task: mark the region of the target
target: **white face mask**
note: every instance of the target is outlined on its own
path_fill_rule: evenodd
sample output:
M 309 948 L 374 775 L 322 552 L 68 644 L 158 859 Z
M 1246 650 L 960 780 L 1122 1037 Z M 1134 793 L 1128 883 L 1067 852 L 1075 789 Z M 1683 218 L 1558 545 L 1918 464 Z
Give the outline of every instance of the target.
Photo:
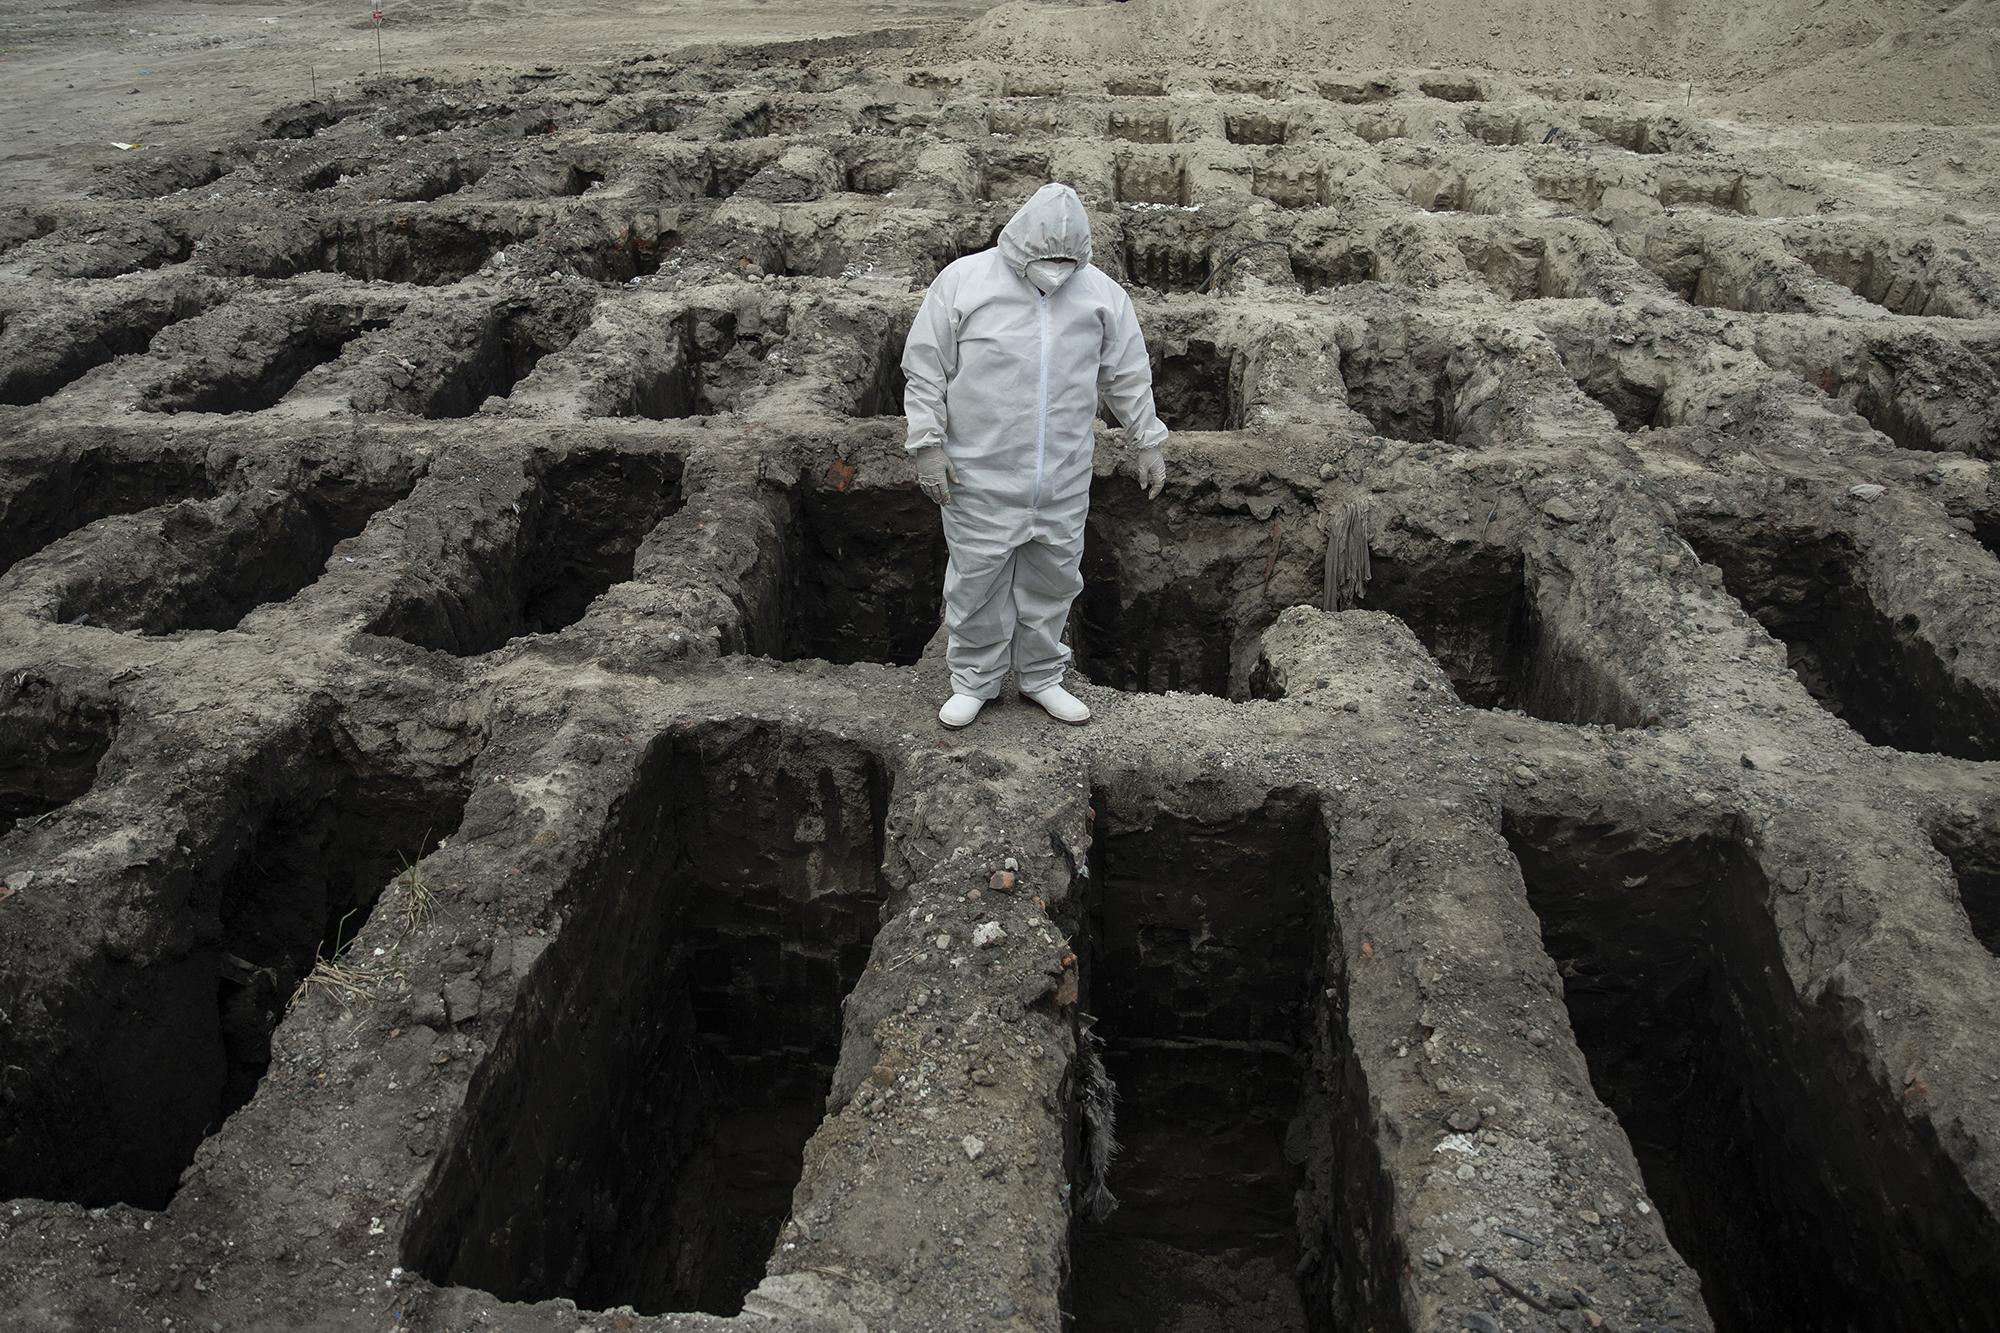
M 1044 259 L 1031 261 L 1026 265 L 1027 279 L 1045 296 L 1054 295 L 1076 271 L 1077 265 L 1073 259 Z

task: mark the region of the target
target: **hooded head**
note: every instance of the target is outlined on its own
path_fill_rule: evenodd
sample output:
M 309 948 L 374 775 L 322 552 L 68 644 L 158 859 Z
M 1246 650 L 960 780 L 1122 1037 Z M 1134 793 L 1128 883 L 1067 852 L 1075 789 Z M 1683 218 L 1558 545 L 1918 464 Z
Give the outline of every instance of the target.
M 1070 186 L 1053 183 L 1042 186 L 1001 230 L 998 246 L 1004 261 L 1014 273 L 1047 294 L 1059 288 L 1070 275 L 1090 261 L 1092 253 L 1089 219 L 1080 198 Z

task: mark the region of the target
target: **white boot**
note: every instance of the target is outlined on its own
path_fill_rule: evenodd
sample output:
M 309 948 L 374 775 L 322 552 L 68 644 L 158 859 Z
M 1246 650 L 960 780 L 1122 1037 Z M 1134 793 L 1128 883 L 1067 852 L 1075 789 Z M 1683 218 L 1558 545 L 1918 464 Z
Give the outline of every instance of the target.
M 1043 708 L 1053 718 L 1069 725 L 1081 725 L 1090 719 L 1091 711 L 1087 705 L 1069 693 L 1058 684 L 1034 693 L 1024 692 L 1024 696 Z
M 963 728 L 971 723 L 981 710 L 985 701 L 979 697 L 955 693 L 939 710 L 938 719 L 946 727 L 954 730 Z

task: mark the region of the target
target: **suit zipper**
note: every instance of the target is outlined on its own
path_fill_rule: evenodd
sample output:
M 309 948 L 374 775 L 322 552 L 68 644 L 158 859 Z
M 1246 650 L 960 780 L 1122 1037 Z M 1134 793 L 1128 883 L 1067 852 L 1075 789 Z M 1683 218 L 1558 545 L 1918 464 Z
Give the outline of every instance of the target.
M 1046 444 L 1048 400 L 1049 362 L 1049 330 L 1048 297 L 1038 291 L 1038 313 L 1040 337 L 1040 367 L 1038 397 L 1036 466 L 1033 505 L 1038 508 L 1043 481 Z

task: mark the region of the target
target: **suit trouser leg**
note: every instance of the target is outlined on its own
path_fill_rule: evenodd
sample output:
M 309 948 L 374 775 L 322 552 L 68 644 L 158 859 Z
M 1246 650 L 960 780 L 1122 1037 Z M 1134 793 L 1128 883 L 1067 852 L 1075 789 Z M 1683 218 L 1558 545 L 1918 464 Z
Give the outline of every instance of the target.
M 954 692 L 988 700 L 998 695 L 1010 661 L 1010 649 L 1015 633 L 1015 592 L 1017 557 L 1016 550 L 967 549 L 967 543 L 950 546 L 944 589 L 947 658 Z
M 1074 540 L 1065 542 L 1031 541 L 1016 549 L 1012 584 L 1015 625 L 1012 647 L 1012 661 L 1018 686 L 1025 693 L 1036 693 L 1061 684 L 1072 653 L 1061 637 L 1073 603 L 1085 583 L 1080 571 L 1083 537 L 1080 525 Z

